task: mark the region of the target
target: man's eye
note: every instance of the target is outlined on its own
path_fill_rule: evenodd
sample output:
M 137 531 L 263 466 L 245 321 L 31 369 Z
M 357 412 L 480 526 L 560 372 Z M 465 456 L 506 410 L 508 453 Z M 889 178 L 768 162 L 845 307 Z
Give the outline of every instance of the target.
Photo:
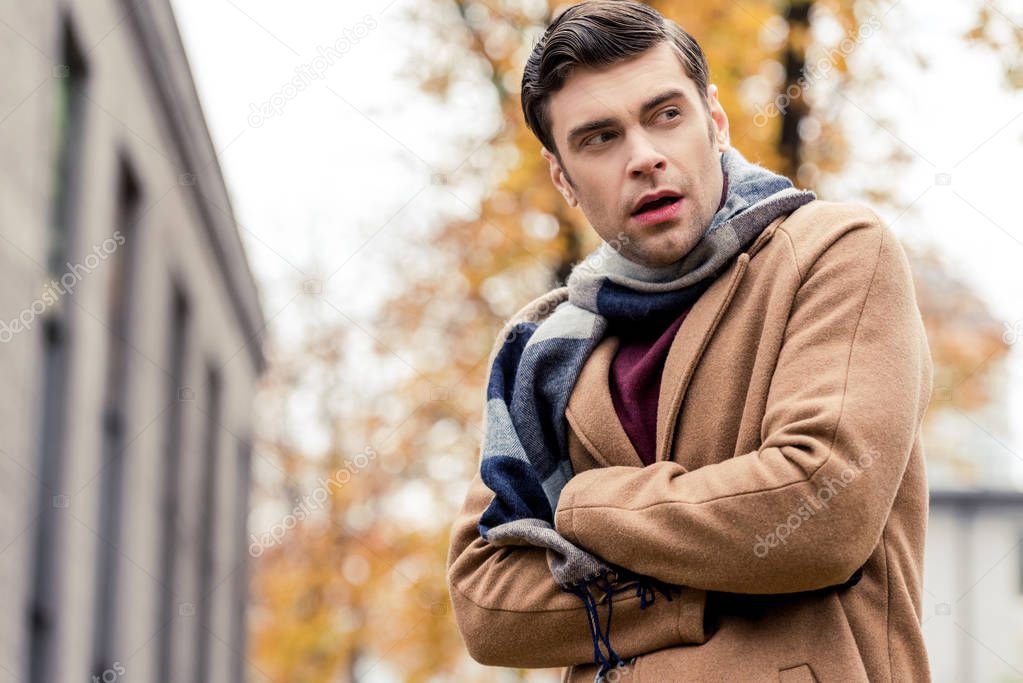
M 671 108 L 661 112 L 662 117 L 664 114 L 673 113 L 677 115 L 668 119 L 669 120 L 673 120 L 681 116 L 681 112 L 676 108 Z
M 583 146 L 592 146 L 592 143 L 597 143 L 602 142 L 601 138 L 604 136 L 612 136 L 615 134 L 609 131 L 605 131 L 594 135 L 588 138 L 583 144 Z

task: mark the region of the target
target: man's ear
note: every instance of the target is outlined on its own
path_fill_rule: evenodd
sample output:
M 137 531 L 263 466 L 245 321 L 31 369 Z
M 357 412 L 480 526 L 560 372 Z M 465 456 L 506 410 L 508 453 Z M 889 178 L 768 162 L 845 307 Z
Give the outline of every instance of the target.
M 557 158 L 549 151 L 544 146 L 541 150 L 541 154 L 548 162 L 550 175 L 552 182 L 556 188 L 563 196 L 570 207 L 576 207 L 578 203 L 567 175 Z
M 718 94 L 718 87 L 714 84 L 709 84 L 707 92 L 707 98 L 709 113 L 712 120 L 715 132 L 715 141 L 719 151 L 724 151 L 729 147 L 730 141 L 730 135 L 728 117 L 719 101 Z

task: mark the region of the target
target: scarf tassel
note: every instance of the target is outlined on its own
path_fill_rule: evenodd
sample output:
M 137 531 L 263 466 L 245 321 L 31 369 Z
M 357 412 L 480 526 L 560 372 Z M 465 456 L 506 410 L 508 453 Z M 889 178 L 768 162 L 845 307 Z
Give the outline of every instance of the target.
M 651 577 L 637 575 L 624 585 L 614 586 L 614 580 L 607 575 L 615 572 L 608 570 L 591 581 L 604 593 L 598 604 L 590 590 L 588 581 L 580 582 L 564 589 L 581 599 L 587 611 L 588 622 L 594 646 L 594 661 L 598 666 L 594 683 L 600 683 L 608 672 L 617 667 L 622 667 L 634 663 L 635 657 L 630 658 L 627 662 L 616 653 L 610 642 L 610 636 L 613 602 L 613 595 L 635 588 L 635 594 L 640 600 L 640 610 L 655 602 L 657 592 L 661 593 L 668 601 L 672 601 L 671 588 L 666 584 Z M 606 625 L 602 630 L 598 607 L 600 603 L 607 603 L 607 616 Z M 606 654 L 601 648 L 601 643 L 606 650 Z

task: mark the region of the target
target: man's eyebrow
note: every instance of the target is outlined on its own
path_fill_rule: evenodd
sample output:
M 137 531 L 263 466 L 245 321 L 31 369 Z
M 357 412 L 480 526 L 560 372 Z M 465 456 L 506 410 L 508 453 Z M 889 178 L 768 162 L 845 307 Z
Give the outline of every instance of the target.
M 573 144 L 579 137 L 596 130 L 615 125 L 618 123 L 618 118 L 610 117 L 594 120 L 579 125 L 571 129 L 568 136 L 568 140 L 569 144 Z M 646 114 L 650 110 L 669 100 L 679 97 L 684 97 L 684 91 L 677 88 L 673 88 L 652 97 L 642 104 L 640 111 L 640 115 Z

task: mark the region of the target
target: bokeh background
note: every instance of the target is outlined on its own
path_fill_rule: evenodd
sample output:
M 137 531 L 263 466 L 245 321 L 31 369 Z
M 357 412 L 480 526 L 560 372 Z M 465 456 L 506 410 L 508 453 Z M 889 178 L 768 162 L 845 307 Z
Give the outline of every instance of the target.
M 0 682 L 80 680 L 350 682 L 557 681 L 557 672 L 486 669 L 468 658 L 450 612 L 444 576 L 449 525 L 478 462 L 485 360 L 502 322 L 531 298 L 559 284 L 597 242 L 585 219 L 552 189 L 538 143 L 524 127 L 518 96 L 523 62 L 549 20 L 568 5 L 539 0 L 60 0 L 0 2 L 0 283 L 0 373 L 7 391 L 0 405 L 0 573 L 7 607 L 0 616 Z M 931 500 L 923 623 L 935 681 L 1023 681 L 1023 231 L 1019 206 L 1023 119 L 1023 7 L 1013 0 L 743 0 L 727 2 L 649 2 L 691 32 L 705 48 L 739 150 L 829 200 L 868 203 L 891 225 L 909 253 L 935 364 L 935 391 L 924 427 Z

